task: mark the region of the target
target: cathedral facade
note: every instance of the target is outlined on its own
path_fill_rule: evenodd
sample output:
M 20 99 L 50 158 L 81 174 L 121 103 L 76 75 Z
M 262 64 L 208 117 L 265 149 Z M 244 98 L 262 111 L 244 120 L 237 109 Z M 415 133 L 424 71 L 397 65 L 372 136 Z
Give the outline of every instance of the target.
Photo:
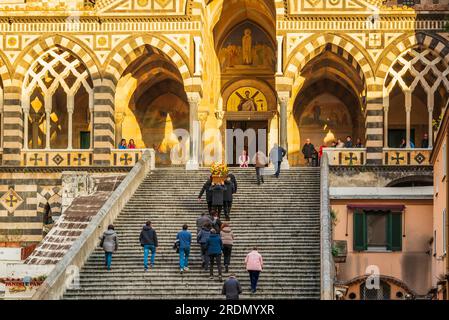
M 145 149 L 154 149 L 156 156 L 156 166 L 181 166 L 191 169 L 211 165 L 203 152 L 207 145 L 214 145 L 214 153 L 222 161 L 225 154 L 236 160 L 239 155 L 226 133 L 226 129 L 265 130 L 267 139 L 257 145 L 269 150 L 276 143 L 288 150 L 284 167 L 303 166 L 302 146 L 308 138 L 317 148 L 350 136 L 361 143 L 358 149 L 329 151 L 330 164 L 337 167 L 384 167 L 400 177 L 405 167 L 428 168 L 436 129 L 449 100 L 449 35 L 447 29 L 448 0 L 130 0 L 5 0 L 0 5 L 0 242 L 37 243 L 43 239 L 44 216 L 49 210 L 55 218 L 62 212 L 62 171 L 86 171 L 99 173 L 126 172 L 138 162 Z M 134 141 L 136 148 L 123 150 L 118 147 L 122 139 Z M 182 154 L 173 160 L 173 152 Z M 429 145 L 422 145 L 425 136 Z

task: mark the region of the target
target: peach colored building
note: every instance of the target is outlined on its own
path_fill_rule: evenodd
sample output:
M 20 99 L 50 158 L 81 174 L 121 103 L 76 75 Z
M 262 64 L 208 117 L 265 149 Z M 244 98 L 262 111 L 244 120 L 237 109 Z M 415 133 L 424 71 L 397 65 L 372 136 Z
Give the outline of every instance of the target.
M 334 213 L 333 237 L 335 250 L 334 257 L 336 269 L 336 290 L 342 290 L 343 294 L 336 297 L 350 300 L 428 298 L 432 285 L 431 271 L 432 269 L 431 246 L 433 227 L 433 199 L 431 185 L 421 187 L 335 187 L 330 189 L 331 206 Z M 344 262 L 338 262 L 344 254 L 344 247 L 348 248 Z M 371 290 L 370 285 L 377 284 L 376 290 Z
M 449 115 L 447 108 L 439 128 L 431 158 L 431 162 L 434 167 L 434 199 L 433 222 L 433 234 L 432 257 L 432 283 L 433 289 L 438 299 L 449 299 L 448 289 L 449 271 L 449 265 L 447 256 L 448 248 L 448 215 L 447 208 L 449 196 L 448 179 L 447 175 L 448 169 L 448 150 L 447 146 L 449 130 Z

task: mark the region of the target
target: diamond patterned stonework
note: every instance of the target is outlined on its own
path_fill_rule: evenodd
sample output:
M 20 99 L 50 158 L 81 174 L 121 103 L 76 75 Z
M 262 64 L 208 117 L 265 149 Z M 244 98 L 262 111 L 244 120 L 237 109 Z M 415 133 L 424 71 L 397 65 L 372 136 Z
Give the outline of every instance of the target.
M 11 187 L 0 199 L 0 202 L 3 206 L 9 213 L 13 213 L 24 201 Z
M 424 155 L 422 153 L 418 153 L 415 157 L 416 158 L 414 158 L 417 163 L 419 164 L 423 163 L 426 159 Z
M 52 160 L 58 165 L 60 165 L 64 160 L 62 156 L 58 154 L 55 156 L 54 156 Z

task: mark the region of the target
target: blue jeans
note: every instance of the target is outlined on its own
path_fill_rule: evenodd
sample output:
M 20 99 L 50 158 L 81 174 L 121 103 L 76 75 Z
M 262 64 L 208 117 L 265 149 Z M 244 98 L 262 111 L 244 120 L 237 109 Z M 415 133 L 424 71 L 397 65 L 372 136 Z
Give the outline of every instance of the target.
M 251 291 L 254 292 L 256 292 L 258 280 L 259 279 L 260 271 L 248 271 L 250 276 L 251 287 Z
M 147 269 L 148 269 L 148 260 L 149 250 L 151 250 L 151 261 L 150 261 L 152 268 L 154 265 L 155 261 L 156 247 L 153 245 L 144 245 L 144 268 Z
M 188 262 L 190 251 L 190 247 L 183 247 L 185 248 L 180 248 L 179 253 L 180 264 L 180 268 L 183 269 L 186 267 L 188 267 Z
M 112 258 L 112 252 L 105 252 L 105 263 L 108 270 L 110 270 L 111 266 Z

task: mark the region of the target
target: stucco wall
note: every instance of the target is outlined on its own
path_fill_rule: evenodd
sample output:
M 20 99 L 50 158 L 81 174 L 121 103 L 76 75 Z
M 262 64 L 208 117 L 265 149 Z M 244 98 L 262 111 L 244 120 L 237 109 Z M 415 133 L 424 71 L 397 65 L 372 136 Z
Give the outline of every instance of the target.
M 443 146 L 448 139 L 444 138 L 440 148 L 436 150 L 437 154 L 436 160 L 434 166 L 434 196 L 433 229 L 436 233 L 436 251 L 432 251 L 432 285 L 436 286 L 439 276 L 445 273 L 445 267 L 447 263 L 447 256 L 443 256 L 444 251 L 443 238 L 443 212 L 444 208 L 447 208 L 446 197 L 446 181 L 447 177 L 444 176 L 443 161 Z M 433 245 L 431 249 L 435 248 Z
M 402 281 L 416 293 L 420 295 L 426 294 L 431 286 L 431 279 L 430 275 L 431 267 L 431 257 L 427 252 L 430 248 L 429 241 L 432 236 L 432 200 L 412 200 L 390 201 L 381 201 L 382 204 L 403 204 L 407 207 L 405 208 L 404 234 L 401 252 L 353 252 L 353 212 L 347 210 L 347 204 L 352 203 L 375 204 L 379 204 L 379 202 L 363 200 L 334 200 L 330 202 L 332 207 L 337 213 L 337 225 L 333 228 L 333 240 L 346 240 L 348 243 L 348 255 L 345 263 L 340 263 L 338 267 L 337 279 L 340 281 L 347 281 L 366 274 L 366 268 L 371 265 L 378 266 L 381 275 L 393 277 Z

